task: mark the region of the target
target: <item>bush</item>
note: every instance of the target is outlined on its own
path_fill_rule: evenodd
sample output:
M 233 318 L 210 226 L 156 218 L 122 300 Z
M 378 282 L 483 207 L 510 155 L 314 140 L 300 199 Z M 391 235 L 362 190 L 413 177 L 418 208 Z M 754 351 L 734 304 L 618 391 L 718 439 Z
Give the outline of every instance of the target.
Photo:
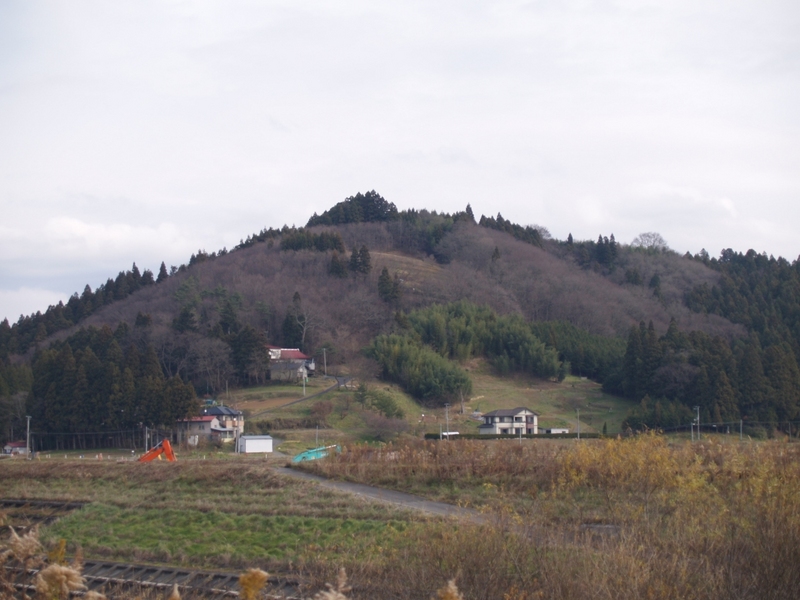
M 370 432 L 377 440 L 384 441 L 388 441 L 409 430 L 410 426 L 407 422 L 401 419 L 390 418 L 372 411 L 368 411 L 363 414 L 364 421 Z

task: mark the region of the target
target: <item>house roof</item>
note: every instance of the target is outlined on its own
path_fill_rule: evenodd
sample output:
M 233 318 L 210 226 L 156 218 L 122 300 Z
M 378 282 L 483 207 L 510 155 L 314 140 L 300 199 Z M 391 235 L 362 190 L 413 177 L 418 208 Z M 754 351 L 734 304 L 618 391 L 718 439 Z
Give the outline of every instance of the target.
M 483 414 L 482 417 L 492 416 L 503 417 L 514 416 L 518 415 L 523 412 L 527 412 L 537 416 L 540 414 L 536 412 L 524 407 L 518 407 L 513 409 L 500 409 Z
M 222 416 L 241 416 L 242 412 L 233 408 L 225 406 L 215 406 L 213 407 L 206 408 L 202 411 L 205 415 Z
M 281 349 L 280 360 L 309 360 L 311 357 L 303 353 L 298 349 Z
M 6 443 L 4 447 L 13 447 L 11 448 L 18 447 L 27 447 L 27 445 L 25 441 L 18 441 L 14 442 L 10 442 Z
M 198 417 L 193 417 L 186 419 L 181 419 L 177 422 L 209 422 L 214 420 L 216 418 L 213 416 L 202 416 Z
M 267 344 L 266 348 L 271 351 L 277 351 L 278 358 L 274 360 L 309 360 L 313 357 L 306 355 L 297 348 L 284 348 L 277 346 Z

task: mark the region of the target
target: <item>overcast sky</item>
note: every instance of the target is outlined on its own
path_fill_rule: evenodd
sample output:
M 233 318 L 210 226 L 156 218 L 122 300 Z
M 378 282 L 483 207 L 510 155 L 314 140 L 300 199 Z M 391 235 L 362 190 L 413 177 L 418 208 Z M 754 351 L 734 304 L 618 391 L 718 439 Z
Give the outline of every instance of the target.
M 558 238 L 595 239 L 602 233 L 627 243 L 643 231 L 658 231 L 676 251 L 758 250 L 796 260 L 800 246 L 800 3 L 788 0 L 553 1 L 352 1 L 90 1 L 48 2 L 2 0 L 0 8 L 0 313 L 13 321 L 127 269 L 135 261 L 140 269 L 183 263 L 196 249 L 219 250 L 266 226 L 299 225 L 348 196 L 373 189 L 398 206 L 452 212 L 471 204 L 476 215 L 501 213 L 513 222 L 544 225 Z

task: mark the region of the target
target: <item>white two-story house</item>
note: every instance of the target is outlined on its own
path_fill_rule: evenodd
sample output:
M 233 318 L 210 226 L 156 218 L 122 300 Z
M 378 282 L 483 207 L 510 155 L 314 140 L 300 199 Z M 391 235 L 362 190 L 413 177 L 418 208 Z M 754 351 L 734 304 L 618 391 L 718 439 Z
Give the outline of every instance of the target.
M 501 409 L 489 412 L 482 415 L 483 422 L 479 427 L 479 434 L 483 435 L 500 434 L 526 435 L 533 434 L 538 434 L 538 413 L 523 407 L 511 409 Z

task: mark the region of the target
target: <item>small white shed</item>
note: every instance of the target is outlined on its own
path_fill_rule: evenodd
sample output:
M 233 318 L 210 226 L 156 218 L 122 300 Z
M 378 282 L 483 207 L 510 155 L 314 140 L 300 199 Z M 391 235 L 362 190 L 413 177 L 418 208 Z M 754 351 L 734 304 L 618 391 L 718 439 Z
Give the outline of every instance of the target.
M 243 453 L 269 453 L 273 452 L 273 438 L 269 435 L 244 435 L 239 437 L 238 446 L 238 452 Z

